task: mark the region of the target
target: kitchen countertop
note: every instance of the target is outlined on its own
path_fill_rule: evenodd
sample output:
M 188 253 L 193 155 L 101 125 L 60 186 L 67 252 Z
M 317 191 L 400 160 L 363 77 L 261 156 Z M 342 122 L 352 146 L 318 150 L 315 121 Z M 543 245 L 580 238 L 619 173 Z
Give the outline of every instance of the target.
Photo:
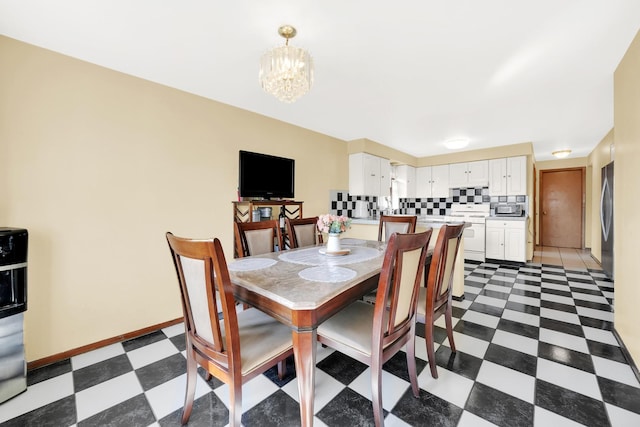
M 496 216 L 492 216 L 494 217 L 487 217 L 486 220 L 489 221 L 525 221 L 529 218 L 527 216 L 513 217 L 508 217 L 504 216 L 502 217 Z
M 418 216 L 417 223 L 423 226 L 438 227 L 443 224 L 452 223 L 458 223 L 459 221 L 454 222 L 446 221 L 445 216 L 441 216 L 421 215 L 423 216 Z M 373 217 L 361 218 L 352 218 L 352 224 L 371 225 L 378 225 L 380 217 L 378 216 L 371 216 Z M 529 216 L 511 217 L 502 217 L 495 216 L 486 218 L 487 221 L 526 221 Z
M 462 222 L 460 221 L 446 221 L 444 216 L 418 216 L 417 223 L 422 226 L 439 227 L 444 224 L 454 224 Z M 379 223 L 380 217 L 376 216 L 377 217 L 357 218 L 352 218 L 352 224 L 373 225 L 378 225 Z M 411 216 L 410 214 L 405 216 Z

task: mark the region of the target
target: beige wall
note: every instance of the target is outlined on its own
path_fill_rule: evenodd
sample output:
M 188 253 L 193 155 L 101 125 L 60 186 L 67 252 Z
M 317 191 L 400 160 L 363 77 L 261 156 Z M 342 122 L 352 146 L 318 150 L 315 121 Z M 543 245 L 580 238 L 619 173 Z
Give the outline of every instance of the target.
M 590 210 L 591 216 L 586 230 L 591 236 L 590 246 L 592 256 L 599 261 L 601 261 L 601 235 L 600 212 L 601 178 L 601 168 L 611 161 L 611 157 L 610 150 L 614 143 L 614 132 L 613 128 L 602 140 L 590 154 L 588 158 L 588 170 L 587 179 L 591 186 L 592 192 L 592 196 L 590 200 Z
M 347 143 L 288 124 L 87 63 L 0 36 L 0 152 L 2 159 L 0 186 L 0 224 L 27 228 L 30 233 L 29 264 L 29 304 L 25 326 L 27 359 L 31 361 L 182 316 L 177 284 L 164 235 L 166 231 L 190 237 L 219 237 L 229 258 L 232 247 L 232 202 L 236 197 L 239 149 L 269 153 L 296 159 L 296 200 L 303 200 L 305 216 L 325 213 L 329 206 L 329 190 L 348 188 Z
M 614 181 L 614 257 L 615 295 L 615 327 L 638 366 L 640 362 L 640 330 L 638 319 L 638 303 L 640 299 L 640 287 L 638 279 L 638 242 L 640 242 L 640 229 L 637 225 L 638 212 L 640 211 L 640 199 L 635 196 L 640 180 L 640 104 L 640 33 L 639 31 L 614 74 L 614 124 L 615 158 Z

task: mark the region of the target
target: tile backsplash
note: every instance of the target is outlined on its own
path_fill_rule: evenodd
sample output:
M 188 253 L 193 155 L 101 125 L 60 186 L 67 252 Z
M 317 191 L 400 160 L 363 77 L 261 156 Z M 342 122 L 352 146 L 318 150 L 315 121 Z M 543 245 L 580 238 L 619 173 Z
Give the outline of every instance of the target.
M 377 196 L 355 196 L 349 195 L 348 191 L 344 190 L 330 190 L 330 209 L 329 213 L 336 215 L 344 215 L 350 217 L 352 217 L 355 210 L 355 202 L 359 200 L 367 201 L 369 210 L 372 214 L 376 211 L 375 216 L 379 215 L 378 198 Z
M 427 215 L 440 216 L 449 215 L 452 203 L 463 203 L 476 204 L 489 203 L 493 209 L 498 203 L 515 203 L 522 204 L 526 214 L 528 210 L 527 196 L 489 196 L 488 187 L 477 187 L 473 188 L 462 188 L 450 189 L 450 196 L 445 198 L 399 198 L 399 208 L 396 213 L 403 214 Z M 368 203 L 369 210 L 373 216 L 379 216 L 384 206 L 381 208 L 380 198 L 376 196 L 352 196 L 345 190 L 330 190 L 330 213 L 337 215 L 344 215 L 352 217 L 355 210 L 355 201 L 364 200 Z
M 475 204 L 489 203 L 488 187 L 474 187 L 469 188 L 457 188 L 449 190 L 450 196 L 445 198 L 401 198 L 399 201 L 399 213 L 402 214 L 428 215 L 439 216 L 449 215 L 452 203 Z

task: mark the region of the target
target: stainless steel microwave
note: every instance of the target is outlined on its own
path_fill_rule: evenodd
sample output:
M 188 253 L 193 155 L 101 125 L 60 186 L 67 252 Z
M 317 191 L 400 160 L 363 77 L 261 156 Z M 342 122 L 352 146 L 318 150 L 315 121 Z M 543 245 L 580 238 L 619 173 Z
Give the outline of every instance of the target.
M 495 206 L 495 216 L 513 216 L 517 217 L 525 215 L 524 214 L 523 206 L 519 204 L 513 203 L 507 203 L 505 204 L 499 204 Z

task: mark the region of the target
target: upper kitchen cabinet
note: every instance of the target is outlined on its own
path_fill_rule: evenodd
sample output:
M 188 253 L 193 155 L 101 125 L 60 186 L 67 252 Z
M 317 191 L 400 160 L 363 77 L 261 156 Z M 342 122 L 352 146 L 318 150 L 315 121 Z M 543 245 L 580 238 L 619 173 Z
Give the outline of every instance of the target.
M 449 165 L 440 165 L 436 166 L 420 167 L 416 169 L 416 198 L 444 198 L 449 197 Z
M 408 165 L 399 165 L 395 167 L 395 180 L 396 184 L 397 194 L 399 198 L 416 198 L 416 168 Z
M 453 188 L 474 187 L 483 187 L 488 185 L 489 181 L 489 165 L 487 160 L 485 160 L 472 162 L 449 164 L 449 187 Z
M 349 155 L 349 193 L 352 195 L 364 195 L 384 197 L 389 197 L 390 193 L 391 181 L 390 177 L 391 173 L 391 166 L 389 160 L 366 153 L 355 153 Z
M 527 195 L 527 167 L 526 156 L 518 156 L 516 157 L 502 158 L 489 160 L 489 194 L 492 196 L 517 195 Z

